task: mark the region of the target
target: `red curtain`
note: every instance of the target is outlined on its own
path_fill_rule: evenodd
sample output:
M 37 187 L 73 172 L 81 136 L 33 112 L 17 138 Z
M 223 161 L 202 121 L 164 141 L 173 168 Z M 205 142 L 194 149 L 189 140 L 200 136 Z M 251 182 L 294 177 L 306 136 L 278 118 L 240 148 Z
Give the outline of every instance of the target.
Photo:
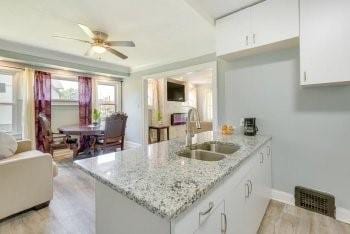
M 38 150 L 44 151 L 44 145 L 42 131 L 42 127 L 38 119 L 39 113 L 44 113 L 49 121 L 51 121 L 51 74 L 49 73 L 39 71 L 35 71 L 34 91 L 35 113 L 35 126 L 36 142 L 36 146 Z
M 87 125 L 91 124 L 92 120 L 92 81 L 90 77 L 78 77 L 79 89 L 79 124 L 82 125 Z

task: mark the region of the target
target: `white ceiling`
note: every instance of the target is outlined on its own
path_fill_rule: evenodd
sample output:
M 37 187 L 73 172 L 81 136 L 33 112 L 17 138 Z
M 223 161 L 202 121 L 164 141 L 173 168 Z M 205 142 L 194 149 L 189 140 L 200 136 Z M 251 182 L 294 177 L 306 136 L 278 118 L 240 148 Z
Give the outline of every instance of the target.
M 221 17 L 232 12 L 253 4 L 261 1 L 263 0 L 186 0 L 189 4 L 197 10 L 197 11 L 202 13 L 205 12 L 204 15 L 208 15 L 213 18 L 211 19 L 216 19 Z
M 54 35 L 70 36 L 75 38 L 88 39 L 78 26 L 78 23 L 84 24 L 95 30 L 100 30 L 108 33 L 111 40 L 134 40 L 136 48 L 116 48 L 130 57 L 125 61 L 106 53 L 101 56 L 104 61 L 131 67 L 132 70 L 140 70 L 172 62 L 191 58 L 215 52 L 215 43 L 214 26 L 204 19 L 189 5 L 183 0 L 73 0 L 2 0 L 0 10 L 0 39 L 3 39 L 26 44 L 37 47 L 54 50 L 75 55 L 83 55 L 88 48 L 88 45 L 73 41 L 59 40 L 52 37 Z

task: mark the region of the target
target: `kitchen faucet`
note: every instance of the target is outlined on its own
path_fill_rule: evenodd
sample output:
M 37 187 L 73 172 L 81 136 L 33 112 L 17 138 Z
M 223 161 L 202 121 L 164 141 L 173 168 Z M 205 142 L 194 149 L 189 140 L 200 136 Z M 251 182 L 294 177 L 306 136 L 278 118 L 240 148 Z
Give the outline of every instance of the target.
M 191 118 L 193 113 L 194 113 L 196 121 L 195 124 L 196 124 L 196 128 L 199 129 L 201 128 L 199 116 L 198 110 L 195 108 L 191 107 L 188 112 L 187 116 L 186 125 L 186 146 L 191 148 L 192 146 L 192 138 L 194 135 L 194 133 L 191 128 Z

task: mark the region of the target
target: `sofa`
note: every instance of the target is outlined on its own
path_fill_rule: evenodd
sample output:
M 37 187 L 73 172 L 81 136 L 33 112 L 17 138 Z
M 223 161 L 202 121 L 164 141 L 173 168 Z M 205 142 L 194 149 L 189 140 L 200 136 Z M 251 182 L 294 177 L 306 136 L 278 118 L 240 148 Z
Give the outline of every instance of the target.
M 47 206 L 53 197 L 53 177 L 57 175 L 57 168 L 50 154 L 41 152 L 36 150 L 32 150 L 32 145 L 30 140 L 22 140 L 17 142 L 18 146 L 15 155 L 8 158 L 2 159 L 0 161 L 0 220 L 17 213 L 33 208 L 37 208 L 38 209 Z

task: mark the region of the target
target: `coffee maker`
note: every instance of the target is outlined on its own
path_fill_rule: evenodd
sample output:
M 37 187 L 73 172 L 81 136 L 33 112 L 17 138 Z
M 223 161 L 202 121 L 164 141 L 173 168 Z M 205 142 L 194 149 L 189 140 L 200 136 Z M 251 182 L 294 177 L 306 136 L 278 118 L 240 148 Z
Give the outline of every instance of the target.
M 244 118 L 244 135 L 249 136 L 255 136 L 258 130 L 257 126 L 256 125 L 256 118 Z

